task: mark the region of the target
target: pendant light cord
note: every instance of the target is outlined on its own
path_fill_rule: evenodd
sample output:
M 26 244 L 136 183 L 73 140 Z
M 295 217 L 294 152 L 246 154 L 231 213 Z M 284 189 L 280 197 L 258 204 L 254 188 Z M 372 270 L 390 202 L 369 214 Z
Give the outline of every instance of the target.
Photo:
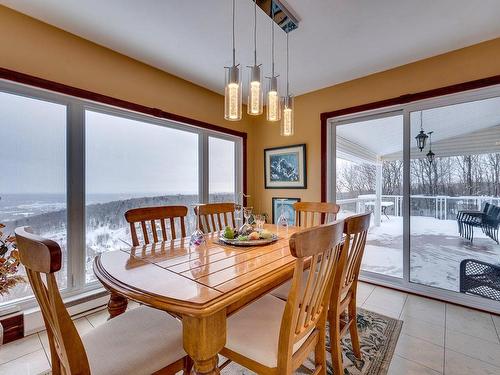
M 257 42 L 256 38 L 257 32 L 256 33 L 257 21 L 257 6 L 256 1 L 258 0 L 254 0 L 254 65 L 257 65 Z
M 271 16 L 272 14 L 271 20 L 272 28 L 271 32 L 272 36 L 272 72 L 271 77 L 274 77 L 275 70 L 274 67 L 275 63 L 274 54 L 274 15 L 274 9 L 273 2 L 271 2 Z
M 421 131 L 423 131 L 423 111 L 421 111 L 420 114 L 420 121 L 421 119 L 420 123 L 421 127 Z
M 233 66 L 235 66 L 235 0 L 233 0 L 232 3 L 232 48 Z
M 289 33 L 287 30 L 286 39 L 286 48 L 287 52 L 286 59 L 286 82 L 287 80 L 286 88 L 287 96 L 289 96 Z

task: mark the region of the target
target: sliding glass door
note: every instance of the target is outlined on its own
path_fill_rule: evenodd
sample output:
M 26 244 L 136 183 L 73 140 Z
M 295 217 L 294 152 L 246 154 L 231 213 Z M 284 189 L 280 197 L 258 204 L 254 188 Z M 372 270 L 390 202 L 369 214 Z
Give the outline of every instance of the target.
M 430 135 L 423 150 L 411 146 L 410 161 L 410 183 L 411 187 L 410 208 L 410 282 L 456 292 L 462 291 L 486 298 L 492 294 L 491 285 L 500 285 L 500 268 L 495 267 L 500 261 L 500 247 L 497 234 L 500 216 L 494 207 L 500 207 L 500 96 L 486 99 L 430 108 L 410 112 L 410 121 L 412 140 L 422 129 Z M 459 272 L 462 267 L 465 272 L 466 259 L 470 259 L 469 266 L 483 275 L 477 276 Z M 480 213 L 490 208 L 489 214 Z M 495 293 L 500 295 L 500 289 Z
M 364 212 L 372 212 L 372 221 L 362 265 L 362 277 L 375 282 L 462 304 L 500 312 L 500 163 L 500 86 L 407 104 L 330 119 L 328 128 L 329 156 L 329 198 L 341 205 L 341 216 Z
M 371 225 L 361 268 L 367 272 L 398 278 L 403 278 L 403 220 L 402 209 L 403 169 L 402 155 L 403 145 L 403 116 L 400 111 L 376 116 L 370 116 L 354 121 L 342 122 L 336 125 L 336 202 L 341 206 L 340 217 L 344 217 L 357 213 L 372 212 Z

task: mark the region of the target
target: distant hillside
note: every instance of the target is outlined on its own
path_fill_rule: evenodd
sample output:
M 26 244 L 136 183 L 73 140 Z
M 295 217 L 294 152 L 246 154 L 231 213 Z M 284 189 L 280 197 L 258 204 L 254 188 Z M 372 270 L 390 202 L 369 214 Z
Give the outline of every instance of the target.
M 198 202 L 198 195 L 169 195 L 167 196 L 162 196 L 135 198 L 124 200 L 119 200 L 106 203 L 91 204 L 86 207 L 87 215 L 87 230 L 92 230 L 101 227 L 107 227 L 112 230 L 121 228 L 127 225 L 123 214 L 128 210 L 137 207 L 157 206 L 164 205 L 184 205 L 188 206 Z M 14 227 L 24 226 L 31 226 L 41 233 L 51 233 L 60 232 L 66 228 L 67 210 L 61 210 L 28 217 L 5 223 L 11 231 Z M 221 194 L 212 195 L 212 201 L 233 201 L 232 194 Z

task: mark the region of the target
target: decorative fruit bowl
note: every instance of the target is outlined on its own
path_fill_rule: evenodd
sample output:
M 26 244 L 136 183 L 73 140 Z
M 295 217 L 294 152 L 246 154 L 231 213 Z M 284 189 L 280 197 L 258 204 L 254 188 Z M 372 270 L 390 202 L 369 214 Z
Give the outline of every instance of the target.
M 236 230 L 227 226 L 226 228 L 219 237 L 219 241 L 230 245 L 237 246 L 260 246 L 269 244 L 279 240 L 277 235 L 266 230 L 257 231 L 249 228 L 246 232 L 240 233 Z

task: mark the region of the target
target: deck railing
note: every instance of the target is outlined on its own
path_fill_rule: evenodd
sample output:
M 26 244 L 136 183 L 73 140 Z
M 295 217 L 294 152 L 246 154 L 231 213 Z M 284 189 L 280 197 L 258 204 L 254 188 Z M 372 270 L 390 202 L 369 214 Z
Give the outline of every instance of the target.
M 440 195 L 436 196 L 416 195 L 410 195 L 410 212 L 412 216 L 421 216 L 432 217 L 442 220 L 455 220 L 459 210 L 481 210 L 486 202 L 500 206 L 500 197 L 484 196 L 463 196 L 455 197 Z M 366 194 L 353 198 L 336 200 L 341 207 L 341 214 L 356 213 L 366 212 L 373 209 L 373 205 L 376 199 L 375 195 Z M 381 195 L 382 202 L 389 202 L 393 204 L 385 208 L 387 215 L 398 216 L 403 216 L 403 195 Z

